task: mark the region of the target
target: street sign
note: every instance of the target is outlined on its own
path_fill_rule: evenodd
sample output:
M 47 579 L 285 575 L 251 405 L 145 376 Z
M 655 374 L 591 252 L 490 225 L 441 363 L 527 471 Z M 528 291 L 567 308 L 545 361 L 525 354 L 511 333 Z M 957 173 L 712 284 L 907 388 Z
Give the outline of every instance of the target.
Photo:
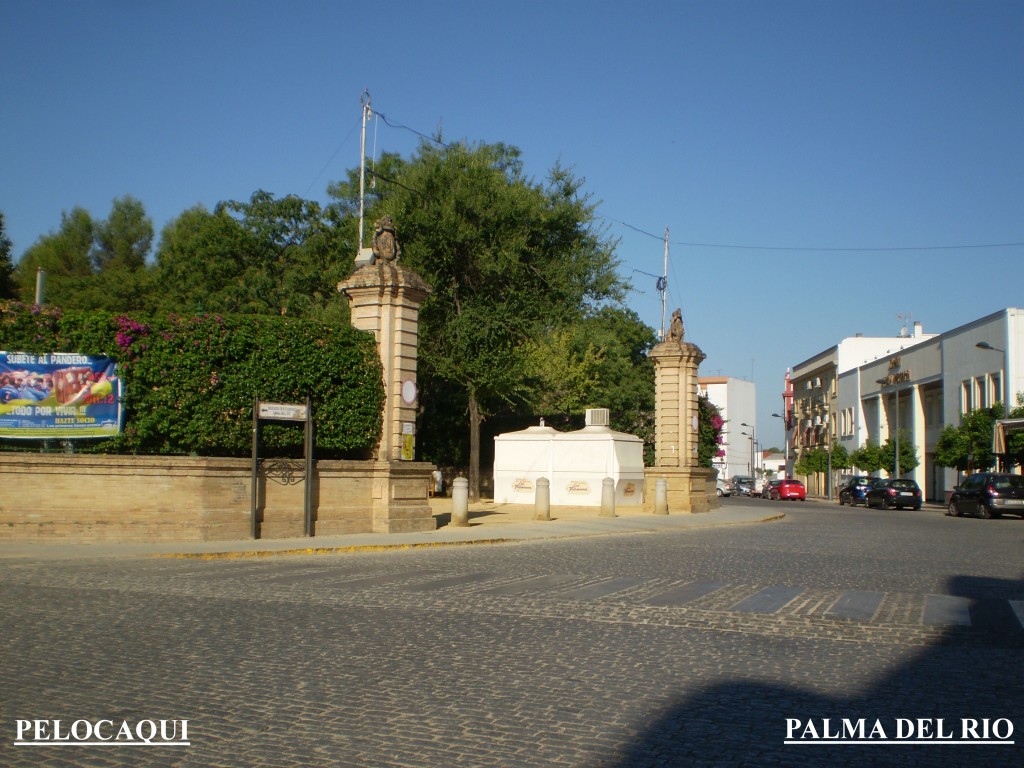
M 307 417 L 307 406 L 303 404 L 292 404 L 265 402 L 258 402 L 258 418 L 268 420 L 299 421 L 305 421 Z
M 251 489 L 251 534 L 254 539 L 259 538 L 259 474 L 260 462 L 259 451 L 262 421 L 283 421 L 302 422 L 304 426 L 305 459 L 304 484 L 304 536 L 314 536 L 312 498 L 314 467 L 314 451 L 315 443 L 312 416 L 311 401 L 308 396 L 305 404 L 295 404 L 264 402 L 254 397 L 253 410 Z

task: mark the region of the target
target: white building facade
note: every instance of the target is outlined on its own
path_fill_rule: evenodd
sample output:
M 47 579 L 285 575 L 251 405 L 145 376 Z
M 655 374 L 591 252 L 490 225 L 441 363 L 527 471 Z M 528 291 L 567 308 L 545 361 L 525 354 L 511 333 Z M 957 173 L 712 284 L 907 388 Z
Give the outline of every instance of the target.
M 856 362 L 856 356 L 844 361 L 839 350 L 843 343 L 794 367 L 794 454 L 811 447 L 843 446 L 850 453 L 867 443 L 880 444 L 897 435 L 913 442 L 919 464 L 914 468 L 899 475 L 917 481 L 928 500 L 941 502 L 958 482 L 957 471 L 934 465 L 935 446 L 945 425 L 959 426 L 962 416 L 972 410 L 1002 402 L 1016 408 L 1016 396 L 1024 390 L 1024 309 L 1008 308 L 939 335 L 924 335 L 917 325 L 913 336 L 881 340 L 875 355 Z
M 756 425 L 756 388 L 753 382 L 730 377 L 698 377 L 698 386 L 701 393 L 706 394 L 710 402 L 716 406 L 725 422 L 723 429 L 723 447 L 725 455 L 714 460 L 713 467 L 719 471 L 718 477 L 727 480 L 736 475 L 753 475 L 757 465 L 756 430 L 749 425 Z

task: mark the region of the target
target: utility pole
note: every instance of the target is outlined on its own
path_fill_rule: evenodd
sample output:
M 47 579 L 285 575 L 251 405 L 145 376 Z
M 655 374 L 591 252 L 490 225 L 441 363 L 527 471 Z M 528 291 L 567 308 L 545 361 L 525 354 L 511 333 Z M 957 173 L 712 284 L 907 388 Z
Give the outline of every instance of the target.
M 666 304 L 667 282 L 667 277 L 669 253 L 669 228 L 666 226 L 664 237 L 664 258 L 663 275 L 661 279 L 658 283 L 658 288 L 661 294 L 662 310 L 660 336 L 661 340 L 665 340 Z
M 364 90 L 361 97 L 362 113 L 362 123 L 360 151 L 359 228 L 359 240 L 358 249 L 361 253 L 364 243 L 364 204 L 365 182 L 365 155 L 366 127 L 369 117 L 372 113 L 371 108 L 371 99 L 368 90 Z

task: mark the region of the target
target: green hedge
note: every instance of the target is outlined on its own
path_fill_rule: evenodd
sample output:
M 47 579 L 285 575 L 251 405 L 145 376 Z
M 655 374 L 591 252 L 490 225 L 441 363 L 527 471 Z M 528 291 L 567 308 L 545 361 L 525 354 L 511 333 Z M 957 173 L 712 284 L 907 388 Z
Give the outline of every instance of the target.
M 357 330 L 304 320 L 257 316 L 174 315 L 153 318 L 98 312 L 63 311 L 58 308 L 4 302 L 0 304 L 0 350 L 32 353 L 71 352 L 114 357 L 123 383 L 124 429 L 120 436 L 92 445 L 95 450 L 123 453 L 225 455 L 251 454 L 253 397 L 272 402 L 304 403 L 308 392 L 312 398 L 318 457 L 366 458 L 380 439 L 384 394 L 381 368 L 372 337 Z M 265 425 L 261 445 L 268 453 L 301 454 L 304 431 L 297 425 Z

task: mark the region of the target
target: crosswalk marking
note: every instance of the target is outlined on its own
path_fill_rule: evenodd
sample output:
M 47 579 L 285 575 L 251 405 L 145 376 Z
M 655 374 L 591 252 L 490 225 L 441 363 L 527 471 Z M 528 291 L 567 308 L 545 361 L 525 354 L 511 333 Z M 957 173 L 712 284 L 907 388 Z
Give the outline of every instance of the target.
M 333 568 L 304 567 L 256 575 L 237 568 L 210 571 L 194 568 L 173 575 L 187 580 L 205 582 L 242 577 L 272 586 L 309 585 L 308 589 L 341 592 L 376 587 L 393 588 L 412 593 L 426 593 L 464 586 L 476 595 L 546 597 L 558 600 L 587 602 L 610 598 L 660 608 L 688 608 L 703 597 L 700 608 L 717 612 L 813 616 L 863 623 L 907 623 L 933 627 L 970 627 L 987 631 L 1017 633 L 1024 629 L 1024 600 L 928 594 L 905 595 L 863 590 L 849 590 L 825 596 L 811 588 L 785 585 L 756 586 L 694 580 L 659 589 L 654 579 L 637 576 L 597 577 L 578 574 L 547 574 L 494 583 L 503 577 L 495 572 L 474 572 L 446 576 L 438 569 L 416 569 L 367 574 Z M 612 597 L 640 587 L 640 594 Z M 893 616 L 893 608 L 901 605 L 902 620 Z M 787 609 L 801 595 L 806 599 Z
M 825 613 L 825 617 L 862 621 L 871 621 L 875 616 L 884 597 L 884 593 L 854 590 L 843 593 Z
M 970 610 L 971 600 L 963 597 L 940 595 L 926 595 L 922 622 L 926 625 L 944 625 L 971 626 Z
M 642 584 L 645 580 L 638 577 L 621 577 L 582 587 L 558 594 L 558 598 L 582 601 L 599 599 L 610 595 Z
M 805 591 L 803 587 L 769 586 L 730 607 L 730 610 L 734 611 L 760 613 L 774 613 L 789 603 Z
M 471 573 L 436 580 L 405 585 L 400 586 L 403 590 L 414 592 L 429 592 L 447 587 L 479 584 L 493 577 L 493 574 L 485 573 Z
M 667 590 L 644 601 L 646 605 L 659 606 L 677 606 L 686 604 L 722 588 L 726 584 L 715 582 L 706 582 L 692 581 Z
M 1024 628 L 1024 600 L 1007 600 L 1009 606 L 1016 616 L 1022 628 Z
M 573 575 L 551 575 L 534 577 L 529 579 L 482 590 L 481 594 L 496 595 L 496 596 L 515 595 L 531 591 L 542 591 L 580 578 Z

